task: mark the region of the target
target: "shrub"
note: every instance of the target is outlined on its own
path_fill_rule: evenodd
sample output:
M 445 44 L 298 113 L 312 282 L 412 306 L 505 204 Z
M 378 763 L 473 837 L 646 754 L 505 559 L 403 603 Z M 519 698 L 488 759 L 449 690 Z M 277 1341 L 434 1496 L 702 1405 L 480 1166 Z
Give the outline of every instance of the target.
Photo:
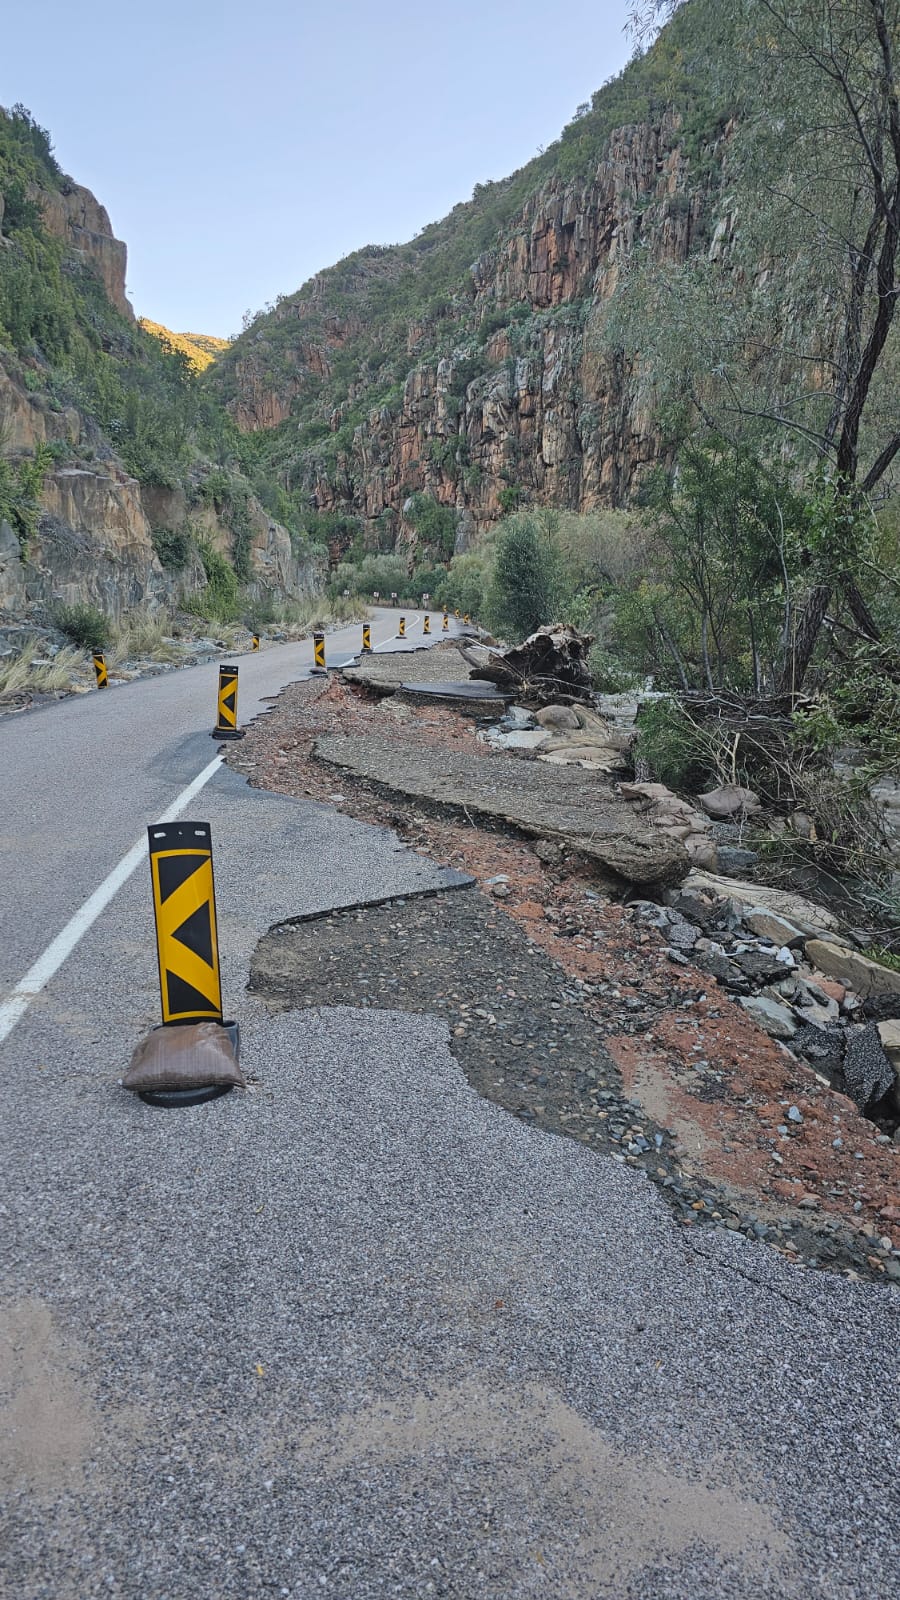
M 187 564 L 191 549 L 191 539 L 189 534 L 181 530 L 158 528 L 152 532 L 152 543 L 158 558 L 163 567 L 173 570 L 182 570 Z
M 55 612 L 54 621 L 59 630 L 74 644 L 84 649 L 104 649 L 109 644 L 111 633 L 109 620 L 96 608 L 89 604 L 78 604 L 71 606 L 61 606 Z
M 518 639 L 524 638 L 542 624 L 551 623 L 558 603 L 561 588 L 558 555 L 549 530 L 541 527 L 537 518 L 519 515 L 509 519 L 498 536 L 492 583 L 488 599 L 489 619 L 498 631 L 510 633 Z
M 198 550 L 207 580 L 206 589 L 185 602 L 185 609 L 199 616 L 223 622 L 234 620 L 238 614 L 238 581 L 236 573 L 228 560 L 207 541 L 198 542 Z

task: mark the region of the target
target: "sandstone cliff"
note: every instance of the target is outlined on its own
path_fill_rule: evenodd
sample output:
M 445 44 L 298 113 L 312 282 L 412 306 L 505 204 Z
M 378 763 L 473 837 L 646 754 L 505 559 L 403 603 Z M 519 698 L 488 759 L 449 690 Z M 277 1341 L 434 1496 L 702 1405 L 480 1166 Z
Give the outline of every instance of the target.
M 108 213 L 91 192 L 82 186 L 67 183 L 60 189 L 33 191 L 42 212 L 44 226 L 51 236 L 59 238 L 71 252 L 94 267 L 111 302 L 123 316 L 134 321 L 134 313 L 125 291 L 127 258 L 127 248 L 124 242 L 114 237 Z
M 601 337 L 606 310 L 632 253 L 638 249 L 677 263 L 708 245 L 715 227 L 716 134 L 707 146 L 703 175 L 696 177 L 684 144 L 681 115 L 672 107 L 656 119 L 613 128 L 587 178 L 567 182 L 555 173 L 538 185 L 445 294 L 405 318 L 394 310 L 405 278 L 419 270 L 409 252 L 365 250 L 285 300 L 240 338 L 214 378 L 239 427 L 295 439 L 289 467 L 318 511 L 349 513 L 401 543 L 416 538 L 405 514 L 412 496 L 422 491 L 457 512 L 457 548 L 514 504 L 554 504 L 582 510 L 625 503 L 663 448 L 634 377 Z

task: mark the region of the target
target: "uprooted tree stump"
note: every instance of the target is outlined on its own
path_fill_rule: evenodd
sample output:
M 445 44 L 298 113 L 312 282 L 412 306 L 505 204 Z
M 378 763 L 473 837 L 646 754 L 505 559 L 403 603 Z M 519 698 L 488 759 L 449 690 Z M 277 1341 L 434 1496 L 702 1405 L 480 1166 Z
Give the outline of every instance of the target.
M 593 692 L 593 682 L 586 658 L 594 637 L 581 633 L 572 626 L 557 624 L 540 627 L 520 645 L 503 652 L 492 652 L 487 663 L 472 671 L 471 676 L 485 679 L 513 692 L 519 700 L 543 705 L 555 701 L 591 702 Z

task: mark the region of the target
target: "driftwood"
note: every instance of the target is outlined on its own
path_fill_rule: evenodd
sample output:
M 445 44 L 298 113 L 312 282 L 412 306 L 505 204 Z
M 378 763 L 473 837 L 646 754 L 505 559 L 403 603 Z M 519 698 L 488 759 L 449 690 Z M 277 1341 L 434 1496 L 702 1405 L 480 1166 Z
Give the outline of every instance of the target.
M 470 674 L 511 690 L 523 701 L 544 704 L 556 701 L 570 702 L 590 702 L 593 692 L 592 677 L 585 658 L 594 638 L 566 625 L 542 626 L 520 645 L 503 652 L 490 652 L 487 660 Z

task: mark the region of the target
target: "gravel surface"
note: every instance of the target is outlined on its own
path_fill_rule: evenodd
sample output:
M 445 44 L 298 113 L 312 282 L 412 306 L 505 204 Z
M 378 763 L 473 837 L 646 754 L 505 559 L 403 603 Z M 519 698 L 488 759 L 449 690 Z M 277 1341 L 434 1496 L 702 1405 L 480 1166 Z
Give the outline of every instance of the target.
M 580 1141 L 644 1172 L 657 1184 L 683 1226 L 712 1225 L 766 1241 L 795 1260 L 867 1276 L 900 1275 L 900 1265 L 882 1255 L 873 1267 L 867 1260 L 879 1242 L 847 1227 L 824 1227 L 809 1213 L 790 1216 L 715 1184 L 682 1163 L 683 1147 L 678 1137 L 626 1091 L 620 1069 L 604 1045 L 607 1012 L 617 1013 L 616 1032 L 629 1027 L 636 1040 L 659 1021 L 664 1008 L 653 996 L 598 996 L 598 985 L 572 977 L 528 938 L 524 930 L 489 897 L 474 891 L 412 902 L 402 897 L 381 906 L 319 914 L 273 928 L 256 949 L 251 966 L 251 987 L 277 1007 L 301 1008 L 321 1003 L 396 1009 L 445 1017 L 450 1031 L 450 1048 L 476 1091 L 536 1127 Z M 706 1059 L 697 1058 L 688 1070 L 693 1094 L 717 1099 L 724 1091 Z M 798 1136 L 805 1119 L 797 1107 L 788 1127 Z

